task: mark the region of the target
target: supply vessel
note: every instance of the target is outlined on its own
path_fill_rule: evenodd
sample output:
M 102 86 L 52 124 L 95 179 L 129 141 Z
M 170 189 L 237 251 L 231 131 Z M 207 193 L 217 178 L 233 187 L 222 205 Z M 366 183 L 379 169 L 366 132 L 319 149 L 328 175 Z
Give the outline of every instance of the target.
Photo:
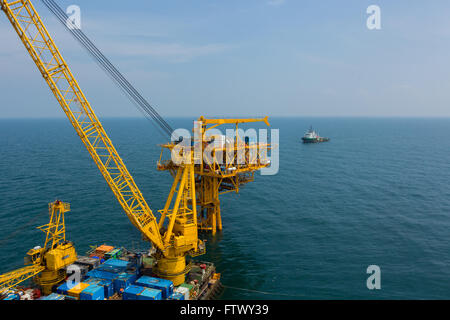
M 313 143 L 326 142 L 330 140 L 329 138 L 321 137 L 318 134 L 311 126 L 310 128 L 305 134 L 302 138 L 303 143 Z
M 174 180 L 163 208 L 156 212 L 152 211 L 98 118 L 31 1 L 27 0 L 0 0 L 1 9 L 5 14 L 53 94 L 128 218 L 149 244 L 148 250 L 140 252 L 104 245 L 97 247 L 86 255 L 78 256 L 74 243 L 66 239 L 64 214 L 70 211 L 70 204 L 57 200 L 49 204 L 49 223 L 38 228 L 46 234 L 44 245 L 35 247 L 26 253 L 25 267 L 0 275 L 0 299 L 13 300 L 43 299 L 48 300 L 98 300 L 111 299 L 164 300 L 207 299 L 217 297 L 221 289 L 220 273 L 216 272 L 214 263 L 195 260 L 206 252 L 205 242 L 198 236 L 203 232 L 215 233 L 222 230 L 222 224 L 219 195 L 231 192 L 238 193 L 243 185 L 253 181 L 255 172 L 271 165 L 268 154 L 271 144 L 251 142 L 241 135 L 239 126 L 246 123 L 263 122 L 269 126 L 268 118 L 234 119 L 214 119 L 201 117 L 194 123 L 193 136 L 188 139 L 177 139 L 169 125 L 80 30 L 72 22 L 53 0 L 42 1 L 116 83 L 133 103 L 156 122 L 162 132 L 168 134 L 169 142 L 162 144 L 160 158 L 157 162 L 157 170 L 169 172 Z M 234 136 L 230 143 L 217 144 L 211 130 L 223 125 L 235 128 Z

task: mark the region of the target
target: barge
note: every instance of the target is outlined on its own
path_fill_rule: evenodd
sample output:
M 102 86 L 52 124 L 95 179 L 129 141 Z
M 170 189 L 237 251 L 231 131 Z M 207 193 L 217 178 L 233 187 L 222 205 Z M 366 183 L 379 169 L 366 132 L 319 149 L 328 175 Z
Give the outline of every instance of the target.
M 56 284 L 44 296 L 44 291 L 37 283 L 34 278 L 27 285 L 17 286 L 1 294 L 0 300 L 207 300 L 218 299 L 223 291 L 223 287 L 220 281 L 220 273 L 216 272 L 215 264 L 208 262 L 191 260 L 188 265 L 189 270 L 186 274 L 185 283 L 175 287 L 172 281 L 160 278 L 154 273 L 156 261 L 149 252 L 131 251 L 124 248 L 116 248 L 111 246 L 103 245 L 87 252 L 85 256 L 78 256 L 75 262 L 64 269 L 66 276 L 60 283 Z M 79 277 L 79 281 L 73 280 Z

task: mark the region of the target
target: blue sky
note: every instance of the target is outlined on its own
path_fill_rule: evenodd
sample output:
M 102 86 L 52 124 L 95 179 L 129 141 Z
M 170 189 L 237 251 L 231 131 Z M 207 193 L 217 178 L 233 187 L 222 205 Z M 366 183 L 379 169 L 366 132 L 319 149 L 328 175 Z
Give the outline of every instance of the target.
M 383 1 L 348 0 L 344 1 L 294 0 L 212 0 L 104 1 L 56 1 L 64 8 L 74 3 L 81 8 L 83 30 L 163 116 L 263 116 L 433 116 L 437 117 L 450 116 L 450 2 L 442 0 L 426 1 L 411 0 Z M 0 118 L 23 117 L 63 117 L 63 114 L 3 13 L 0 17 L 0 89 L 1 97 Z M 39 0 L 33 1 L 93 107 L 100 117 L 142 116 L 62 27 Z M 366 26 L 366 9 L 371 3 L 381 7 L 381 30 L 368 30 Z

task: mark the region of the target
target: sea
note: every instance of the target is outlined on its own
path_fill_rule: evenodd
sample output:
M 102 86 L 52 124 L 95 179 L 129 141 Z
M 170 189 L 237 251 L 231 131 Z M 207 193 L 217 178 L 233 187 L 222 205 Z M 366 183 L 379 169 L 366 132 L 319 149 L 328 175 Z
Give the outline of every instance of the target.
M 277 148 L 279 169 L 275 175 L 256 174 L 255 181 L 244 186 L 239 194 L 231 193 L 221 196 L 223 231 L 215 236 L 200 234 L 207 242 L 207 254 L 200 259 L 215 262 L 225 288 L 222 299 L 449 299 L 450 293 L 450 118 L 294 118 L 269 118 L 271 129 L 278 130 Z M 83 254 L 92 246 L 106 244 L 147 251 L 151 244 L 142 241 L 139 231 L 131 224 L 67 119 L 2 119 L 0 123 L 0 272 L 6 272 L 22 266 L 27 250 L 44 243 L 44 234 L 35 228 L 48 222 L 48 203 L 58 199 L 71 204 L 71 211 L 66 214 L 66 237 L 75 243 L 78 253 Z M 102 123 L 153 211 L 162 209 L 173 180 L 167 172 L 157 172 L 156 166 L 161 150 L 158 145 L 167 141 L 148 120 L 135 118 L 105 118 Z M 330 138 L 329 142 L 303 145 L 300 138 L 311 125 L 322 135 Z M 194 118 L 168 118 L 171 127 L 192 129 Z

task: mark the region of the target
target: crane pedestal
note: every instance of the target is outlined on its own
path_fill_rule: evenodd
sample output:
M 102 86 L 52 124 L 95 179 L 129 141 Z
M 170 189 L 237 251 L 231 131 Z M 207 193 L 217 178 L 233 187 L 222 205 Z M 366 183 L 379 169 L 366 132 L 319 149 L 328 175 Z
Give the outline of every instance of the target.
M 43 295 L 50 295 L 52 292 L 52 288 L 56 285 L 63 281 L 64 281 L 66 275 L 64 271 L 65 270 L 58 270 L 54 271 L 50 270 L 43 270 L 35 279 L 35 283 L 38 284 L 41 288 Z
M 169 258 L 165 257 L 158 259 L 157 267 L 156 268 L 155 273 L 162 278 L 173 281 L 174 286 L 181 285 L 185 280 L 185 274 L 189 271 L 186 267 L 186 259 L 183 255 L 179 257 Z

